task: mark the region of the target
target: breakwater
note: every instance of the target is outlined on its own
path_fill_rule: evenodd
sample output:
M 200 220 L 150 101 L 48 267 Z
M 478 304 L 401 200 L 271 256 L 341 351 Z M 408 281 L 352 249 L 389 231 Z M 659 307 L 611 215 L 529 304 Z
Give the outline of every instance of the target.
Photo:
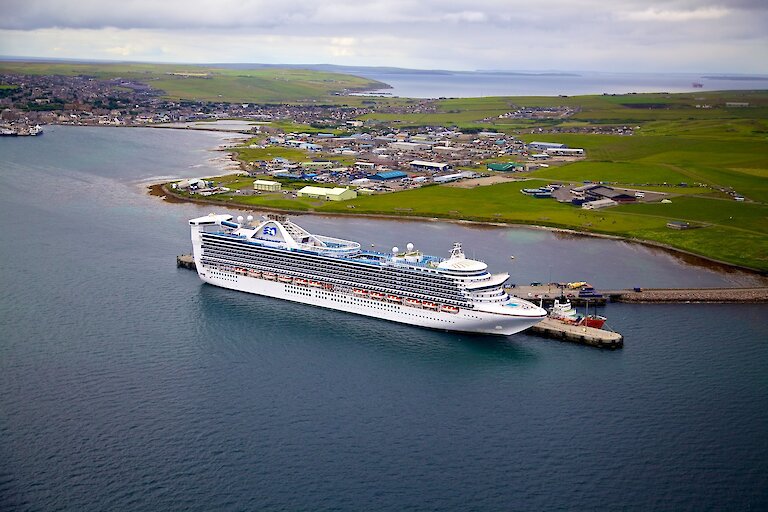
M 564 289 L 553 285 L 533 285 L 529 286 L 518 286 L 507 290 L 509 293 L 533 302 L 550 305 L 556 300 L 568 300 L 575 305 L 599 306 L 611 302 L 638 303 L 768 303 L 768 287 L 719 287 L 697 288 L 642 288 L 603 290 L 597 290 L 593 293 L 584 295 L 575 290 Z
M 613 302 L 638 303 L 768 303 L 768 287 L 751 287 L 747 288 L 656 288 L 625 290 L 611 290 L 601 292 Z
M 420 509 L 428 502 L 443 510 L 564 509 L 653 509 L 767 510 L 764 475 L 768 474 L 766 435 L 768 345 L 764 342 L 767 307 L 762 304 L 609 304 L 608 323 L 628 340 L 624 350 L 594 350 L 538 340 L 525 331 L 510 339 L 444 333 L 219 289 L 174 266 L 174 256 L 191 250 L 188 219 L 210 213 L 211 206 L 167 205 L 137 187 L 159 172 L 192 178 L 215 170 L 189 166 L 208 156 L 196 150 L 219 142 L 210 132 L 55 126 L 42 137 L 0 138 L 7 187 L 0 187 L 0 210 L 11 219 L 2 229 L 0 279 L 6 292 L 0 319 L 6 328 L 0 346 L 0 408 L 4 420 L 2 510 L 143 510 L 184 508 L 190 511 L 260 509 Z M 758 286 L 750 276 L 716 273 L 637 246 L 605 239 L 561 236 L 548 231 L 364 218 L 302 216 L 301 225 L 312 232 L 340 235 L 383 250 L 414 240 L 427 253 L 445 255 L 455 239 L 497 271 L 510 271 L 517 282 L 590 280 L 599 275 L 598 288 L 735 286 Z

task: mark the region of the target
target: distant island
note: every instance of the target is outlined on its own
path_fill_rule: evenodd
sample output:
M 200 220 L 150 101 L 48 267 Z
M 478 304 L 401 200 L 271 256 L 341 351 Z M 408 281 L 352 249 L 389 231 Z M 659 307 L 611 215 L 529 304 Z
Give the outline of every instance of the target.
M 753 76 L 731 75 L 710 75 L 708 76 L 702 76 L 702 78 L 707 79 L 720 80 L 743 81 L 768 81 L 768 77 L 764 76 Z

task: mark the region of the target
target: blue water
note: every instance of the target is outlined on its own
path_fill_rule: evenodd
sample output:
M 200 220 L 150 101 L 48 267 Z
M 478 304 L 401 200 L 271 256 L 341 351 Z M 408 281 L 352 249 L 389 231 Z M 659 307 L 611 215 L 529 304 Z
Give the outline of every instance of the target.
M 768 75 L 740 76 L 738 80 L 731 76 L 684 73 L 635 73 L 577 72 L 570 74 L 526 74 L 507 72 L 426 72 L 414 70 L 384 71 L 373 68 L 352 68 L 349 72 L 389 84 L 391 88 L 374 92 L 395 96 L 424 98 L 496 96 L 542 96 L 604 94 L 618 94 L 650 92 L 702 92 L 724 90 L 768 90 Z M 694 88 L 692 83 L 702 83 L 702 88 Z
M 175 268 L 174 256 L 189 251 L 188 218 L 211 211 L 211 207 L 166 204 L 145 194 L 142 182 L 159 175 L 193 176 L 216 173 L 205 150 L 220 143 L 219 135 L 165 130 L 49 127 L 42 138 L 1 139 L 0 327 L 0 510 L 542 510 L 765 510 L 768 504 L 768 346 L 765 342 L 766 305 L 611 305 L 605 309 L 610 324 L 626 336 L 625 349 L 613 353 L 519 334 L 508 338 L 478 337 L 431 331 L 229 291 L 202 284 L 193 272 Z M 610 286 L 653 279 L 657 271 L 668 284 L 752 282 L 753 278 L 691 266 L 664 253 L 612 241 L 559 237 L 549 232 L 440 224 L 303 216 L 299 222 L 314 230 L 382 246 L 413 241 L 430 252 L 445 253 L 455 238 L 472 247 L 494 267 L 531 280 L 550 274 L 582 277 Z

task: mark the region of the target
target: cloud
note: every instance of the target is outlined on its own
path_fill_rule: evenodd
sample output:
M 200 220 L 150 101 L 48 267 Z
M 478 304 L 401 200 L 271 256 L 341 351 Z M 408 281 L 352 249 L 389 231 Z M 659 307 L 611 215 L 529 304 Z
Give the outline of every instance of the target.
M 642 11 L 637 11 L 620 14 L 621 18 L 632 21 L 649 21 L 672 22 L 683 22 L 705 20 L 713 20 L 722 18 L 730 14 L 731 10 L 721 7 L 707 7 L 691 10 L 661 10 L 654 8 L 649 8 Z
M 0 54 L 24 56 L 146 60 L 161 59 L 168 62 L 332 63 L 336 64 L 454 69 L 674 70 L 689 69 L 766 72 L 760 58 L 768 47 L 768 3 L 764 0 L 614 0 L 607 5 L 603 0 L 544 0 L 537 2 L 518 0 L 323 0 L 216 0 L 120 0 L 79 0 L 64 7 L 57 0 L 6 1 L 0 21 Z
M 442 18 L 448 21 L 460 23 L 462 22 L 475 23 L 480 23 L 484 22 L 488 20 L 488 16 L 484 12 L 476 11 L 463 11 L 459 12 L 456 12 L 444 14 Z

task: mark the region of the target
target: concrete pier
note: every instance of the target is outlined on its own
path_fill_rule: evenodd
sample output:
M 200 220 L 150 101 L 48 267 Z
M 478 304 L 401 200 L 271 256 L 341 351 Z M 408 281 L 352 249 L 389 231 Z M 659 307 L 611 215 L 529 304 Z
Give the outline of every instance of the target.
M 553 285 L 524 285 L 506 289 L 506 291 L 510 294 L 538 305 L 551 306 L 556 299 L 562 301 L 568 300 L 575 306 L 589 305 L 590 306 L 601 306 L 606 304 L 607 300 L 607 295 L 597 292 L 598 296 L 579 296 L 579 290 L 563 288 Z
M 195 270 L 196 267 L 193 256 L 190 254 L 186 254 L 177 256 L 177 267 L 181 268 L 185 268 Z
M 623 336 L 618 333 L 606 330 L 567 324 L 550 318 L 545 318 L 542 322 L 530 328 L 525 332 L 545 337 L 587 345 L 600 348 L 611 349 L 623 348 Z

